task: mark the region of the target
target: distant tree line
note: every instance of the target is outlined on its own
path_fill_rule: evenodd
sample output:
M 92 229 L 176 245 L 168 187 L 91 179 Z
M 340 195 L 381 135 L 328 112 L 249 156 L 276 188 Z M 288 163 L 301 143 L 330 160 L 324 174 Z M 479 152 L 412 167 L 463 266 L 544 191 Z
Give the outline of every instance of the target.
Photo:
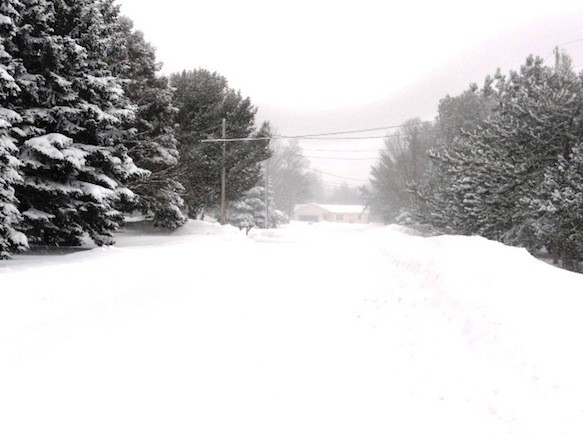
M 100 245 L 112 243 L 115 230 L 123 223 L 125 213 L 139 211 L 157 226 L 175 229 L 191 218 L 216 208 L 220 198 L 220 172 L 222 157 L 219 143 L 201 143 L 202 139 L 221 138 L 221 120 L 226 118 L 228 137 L 271 137 L 269 123 L 255 129 L 256 109 L 249 99 L 229 87 L 225 77 L 202 69 L 175 74 L 168 78 L 161 75 L 154 49 L 121 13 L 113 0 L 3 0 L 0 4 L 0 258 L 8 258 L 13 252 L 27 250 L 30 245 L 75 246 L 90 242 Z M 233 203 L 258 194 L 256 187 L 263 185 L 264 161 L 272 155 L 268 140 L 228 144 L 226 162 L 228 186 L 227 199 Z
M 370 207 L 387 222 L 396 221 L 429 225 L 441 232 L 479 235 L 513 245 L 525 247 L 531 252 L 546 254 L 556 263 L 568 269 L 581 271 L 583 267 L 583 73 L 576 74 L 569 56 L 557 53 L 554 65 L 548 67 L 540 57 L 529 56 L 521 69 L 505 75 L 500 72 L 486 78 L 482 87 L 474 85 L 458 96 L 441 99 L 436 120 L 430 124 L 411 119 L 400 131 L 386 139 L 385 147 L 371 173 L 371 188 L 366 195 Z

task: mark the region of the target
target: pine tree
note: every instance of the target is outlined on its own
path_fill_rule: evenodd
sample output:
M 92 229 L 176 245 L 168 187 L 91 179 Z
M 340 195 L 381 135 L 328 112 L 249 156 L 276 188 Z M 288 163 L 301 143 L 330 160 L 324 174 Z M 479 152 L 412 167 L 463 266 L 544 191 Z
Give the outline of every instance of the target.
M 472 148 L 466 138 L 485 124 L 494 106 L 494 100 L 491 94 L 491 78 L 487 77 L 482 91 L 473 83 L 470 89 L 455 97 L 447 96 L 439 102 L 436 124 L 436 135 L 432 145 L 427 152 L 429 162 L 425 178 L 413 187 L 413 207 L 412 211 L 415 221 L 431 225 L 442 232 L 472 234 L 479 228 L 469 210 L 475 198 L 470 192 L 466 193 L 471 187 L 470 181 L 482 170 L 478 163 L 483 160 L 476 156 L 477 148 Z
M 17 131 L 25 183 L 16 191 L 25 217 L 23 229 L 32 243 L 54 245 L 81 245 L 88 237 L 98 245 L 112 243 L 113 232 L 124 219 L 117 206 L 132 199 L 133 193 L 122 185 L 133 179 L 144 177 L 147 173 L 135 166 L 121 142 L 129 134 L 121 127 L 133 117 L 134 111 L 123 93 L 121 80 L 113 75 L 107 64 L 107 51 L 114 39 L 111 32 L 117 12 L 110 2 L 95 0 L 20 0 L 24 5 L 21 28 L 15 37 L 16 51 L 27 72 L 15 77 L 21 92 L 11 103 L 23 119 Z
M 544 246 L 551 254 L 555 262 L 570 270 L 583 271 L 583 115 L 583 76 L 574 74 L 571 60 L 567 55 L 558 53 L 554 69 L 548 79 L 549 98 L 543 102 L 534 101 L 539 107 L 544 104 L 544 116 L 539 116 L 538 120 L 545 124 L 545 129 L 556 129 L 551 132 L 552 149 L 543 156 L 543 175 L 539 177 L 543 180 L 530 197 L 525 199 L 533 225 L 533 232 L 538 244 Z
M 482 94 L 490 99 L 493 104 L 486 118 L 471 132 L 462 132 L 448 144 L 432 151 L 435 173 L 430 186 L 420 193 L 431 212 L 438 212 L 436 221 L 458 233 L 476 234 L 526 248 L 532 251 L 547 250 L 566 267 L 576 270 L 583 257 L 580 244 L 583 225 L 583 216 L 581 206 L 581 140 L 583 136 L 583 80 L 572 72 L 570 59 L 564 55 L 558 57 L 555 68 L 545 66 L 542 59 L 530 56 L 520 70 L 505 76 L 499 73 L 492 79 L 487 78 Z
M 184 224 L 188 217 L 183 213 L 184 202 L 181 196 L 185 189 L 177 178 L 174 168 L 178 163 L 177 141 L 174 134 L 175 118 L 178 110 L 172 104 L 172 90 L 169 85 L 167 78 L 159 76 L 161 65 L 156 60 L 155 49 L 145 41 L 142 33 L 134 30 L 131 21 L 125 18 L 119 21 L 122 39 L 117 45 L 110 62 L 116 66 L 119 75 L 127 79 L 124 86 L 125 94 L 137 107 L 136 118 L 132 124 L 136 132 L 125 144 L 131 157 L 138 166 L 151 172 L 148 178 L 129 185 L 138 196 L 138 208 L 158 226 L 174 229 Z
M 171 84 L 175 89 L 175 103 L 179 109 L 178 120 L 179 127 L 178 131 L 180 162 L 177 173 L 186 190 L 184 198 L 189 208 L 189 215 L 194 216 L 207 208 L 217 208 L 220 203 L 222 156 L 220 143 L 201 143 L 201 140 L 212 138 L 218 139 L 222 137 L 221 126 L 222 118 L 226 119 L 226 132 L 228 138 L 249 138 L 255 131 L 254 126 L 256 110 L 249 98 L 243 98 L 240 92 L 230 88 L 225 77 L 202 69 L 171 75 Z M 227 191 L 227 198 L 230 203 L 241 198 L 245 192 L 257 185 L 261 171 L 260 163 L 270 157 L 269 140 L 248 142 L 229 142 L 226 147 Z M 261 137 L 269 135 L 269 125 L 263 125 L 259 131 Z
M 558 166 L 548 170 L 540 190 L 546 195 L 533 202 L 533 206 L 539 214 L 539 218 L 537 222 L 536 235 L 549 251 L 555 263 L 560 264 L 566 269 L 583 272 L 583 143 L 578 143 L 567 157 L 560 157 Z
M 503 241 L 536 250 L 544 245 L 537 231 L 541 217 L 538 206 L 550 196 L 543 183 L 549 174 L 556 174 L 561 165 L 561 160 L 569 160 L 574 148 L 583 136 L 583 124 L 578 114 L 582 101 L 581 84 L 569 66 L 545 67 L 541 58 L 529 57 L 519 72 L 511 72 L 508 78 L 499 75 L 495 82 L 497 106 L 487 124 L 468 139 L 485 160 L 480 165 L 482 178 L 473 180 L 474 190 L 479 198 L 476 209 L 486 228 L 496 229 Z M 563 63 L 569 64 L 569 60 L 564 58 Z M 484 185 L 490 189 L 483 190 Z
M 255 187 L 246 193 L 244 197 L 238 201 L 231 203 L 228 211 L 227 222 L 242 229 L 246 229 L 247 234 L 252 227 L 265 228 L 266 220 L 266 206 L 264 200 L 264 194 L 260 187 Z
M 19 19 L 19 3 L 13 0 L 7 0 L 0 3 L 0 259 L 8 258 L 12 252 L 26 249 L 28 245 L 26 237 L 16 229 L 21 219 L 17 206 L 17 201 L 15 195 L 14 186 L 22 181 L 18 171 L 21 164 L 16 157 L 18 152 L 10 131 L 12 125 L 21 121 L 20 115 L 8 108 L 8 98 L 18 94 L 19 89 L 14 80 L 13 75 L 23 67 L 10 55 L 12 40 L 16 32 Z
M 242 229 L 246 229 L 247 234 L 252 227 L 263 228 L 275 228 L 288 221 L 287 216 L 276 208 L 272 195 L 269 191 L 266 198 L 265 186 L 263 184 L 255 187 L 245 193 L 243 197 L 239 200 L 230 204 L 227 217 L 227 222 Z

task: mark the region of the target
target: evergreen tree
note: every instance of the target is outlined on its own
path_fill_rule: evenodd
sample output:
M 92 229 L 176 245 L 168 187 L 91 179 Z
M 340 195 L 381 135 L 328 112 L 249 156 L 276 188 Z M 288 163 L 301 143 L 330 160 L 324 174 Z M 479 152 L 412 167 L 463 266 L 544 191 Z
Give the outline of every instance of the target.
M 547 171 L 541 189 L 545 196 L 533 201 L 533 206 L 539 215 L 536 231 L 536 236 L 549 251 L 556 265 L 561 263 L 564 268 L 579 272 L 583 272 L 583 142 L 576 144 L 568 157 L 560 157 L 558 166 Z
M 492 87 L 492 78 L 488 76 L 485 80 L 484 86 L 481 91 L 477 84 L 471 84 L 468 90 L 459 95 L 453 97 L 448 95 L 439 102 L 438 109 L 438 115 L 436 119 L 436 124 L 440 146 L 446 147 L 454 143 L 454 139 L 465 133 L 470 133 L 475 131 L 477 127 L 481 126 L 489 115 L 495 104 Z
M 14 80 L 13 75 L 23 67 L 10 55 L 12 40 L 16 32 L 19 19 L 19 3 L 13 0 L 7 0 L 0 3 L 0 259 L 8 258 L 12 252 L 25 249 L 28 245 L 26 237 L 15 229 L 22 218 L 17 208 L 17 202 L 14 190 L 14 186 L 22 181 L 18 171 L 21 163 L 15 158 L 18 152 L 10 131 L 12 125 L 21 122 L 19 115 L 8 107 L 8 98 L 17 94 L 19 89 Z
M 537 249 L 545 244 L 538 236 L 541 216 L 538 206 L 551 196 L 545 188 L 544 181 L 551 179 L 561 179 L 561 162 L 568 163 L 573 151 L 583 136 L 583 123 L 579 114 L 582 101 L 581 83 L 568 65 L 570 61 L 566 57 L 557 68 L 545 67 L 541 58 L 529 57 L 519 72 L 511 72 L 508 78 L 498 74 L 495 85 L 497 106 L 490 119 L 484 126 L 469 137 L 473 152 L 482 161 L 472 160 L 481 168 L 478 177 L 471 180 L 470 192 L 476 199 L 473 209 L 481 225 L 478 231 L 488 237 L 497 237 L 509 243 L 523 245 L 531 249 Z
M 132 124 L 136 134 L 124 143 L 136 165 L 151 172 L 150 176 L 146 179 L 128 185 L 138 196 L 138 208 L 148 217 L 153 218 L 154 225 L 174 229 L 184 224 L 188 217 L 183 213 L 184 202 L 180 195 L 185 189 L 177 179 L 174 169 L 178 162 L 177 142 L 174 133 L 174 127 L 177 110 L 172 104 L 172 90 L 169 85 L 167 78 L 159 76 L 161 65 L 156 60 L 155 49 L 145 41 L 142 33 L 134 30 L 130 20 L 124 18 L 119 22 L 123 39 L 116 45 L 110 61 L 116 68 L 117 74 L 125 78 L 124 85 L 125 94 L 137 107 L 136 118 Z
M 123 218 L 117 206 L 133 197 L 133 193 L 122 186 L 125 182 L 145 176 L 146 172 L 137 168 L 121 143 L 128 133 L 121 127 L 133 117 L 134 111 L 123 93 L 121 82 L 108 68 L 107 52 L 113 40 L 112 31 L 118 10 L 109 1 L 89 0 L 21 0 L 23 6 L 22 25 L 15 38 L 17 56 L 22 60 L 26 73 L 14 77 L 22 92 L 10 102 L 23 119 L 17 130 L 21 159 L 23 163 L 24 182 L 17 192 L 24 218 L 23 229 L 32 243 L 55 245 L 79 245 L 88 237 L 99 245 L 112 243 L 112 234 Z
M 448 143 L 429 152 L 434 159 L 433 177 L 419 194 L 430 213 L 429 220 L 457 233 L 476 234 L 527 248 L 532 251 L 547 249 L 556 261 L 571 269 L 578 269 L 583 256 L 580 245 L 583 223 L 581 204 L 581 140 L 583 136 L 583 82 L 581 77 L 574 74 L 569 57 L 559 55 L 554 68 L 545 66 L 542 59 L 530 56 L 520 70 L 505 76 L 499 73 L 492 79 L 488 78 L 482 93 L 492 104 L 487 117 L 472 131 L 462 131 Z
M 215 208 L 219 205 L 221 189 L 222 147 L 221 143 L 201 143 L 201 139 L 222 138 L 222 118 L 226 119 L 226 133 L 228 138 L 247 138 L 253 135 L 256 110 L 249 98 L 242 98 L 241 93 L 230 88 L 226 79 L 217 73 L 212 73 L 204 69 L 200 69 L 171 75 L 171 84 L 175 89 L 175 102 L 179 109 L 178 120 L 179 127 L 178 131 L 180 162 L 177 173 L 186 190 L 184 197 L 192 217 L 207 208 Z M 230 142 L 226 145 L 227 197 L 228 201 L 237 201 L 247 191 L 257 185 L 261 172 L 260 163 L 270 157 L 269 140 L 248 142 Z M 269 137 L 269 125 L 263 125 L 256 136 Z
M 248 233 L 250 229 L 254 227 L 263 228 L 275 228 L 288 220 L 287 216 L 282 212 L 277 209 L 274 203 L 272 194 L 268 192 L 266 197 L 266 190 L 264 185 L 258 185 L 245 193 L 241 199 L 232 203 L 229 207 L 227 218 L 227 222 L 244 230 Z
M 486 122 L 494 105 L 491 87 L 492 79 L 487 77 L 482 91 L 473 83 L 470 89 L 455 97 L 447 96 L 440 101 L 436 121 L 435 140 L 427 152 L 429 161 L 426 177 L 414 187 L 413 216 L 417 222 L 427 223 L 442 231 L 468 234 L 475 225 L 468 217 L 467 207 L 472 199 L 465 199 L 464 192 L 471 177 L 468 173 L 480 171 L 480 167 L 475 165 L 468 155 L 474 150 L 463 140 Z
M 538 123 L 542 124 L 544 130 L 551 130 L 548 134 L 549 145 L 545 149 L 541 148 L 541 168 L 536 175 L 541 182 L 529 197 L 525 198 L 527 219 L 532 223 L 533 233 L 536 246 L 544 246 L 551 254 L 556 263 L 570 270 L 583 271 L 583 112 L 583 75 L 578 76 L 574 73 L 571 60 L 567 55 L 557 53 L 555 68 L 547 70 L 549 76 L 546 82 L 545 94 L 541 96 L 533 96 L 533 104 L 537 105 L 536 113 Z M 546 100 L 538 101 L 545 96 Z

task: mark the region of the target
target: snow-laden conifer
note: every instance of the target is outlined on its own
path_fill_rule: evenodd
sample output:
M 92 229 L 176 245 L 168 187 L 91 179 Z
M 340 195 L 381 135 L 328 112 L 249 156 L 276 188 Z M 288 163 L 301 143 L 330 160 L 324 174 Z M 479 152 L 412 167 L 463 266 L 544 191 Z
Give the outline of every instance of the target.
M 137 108 L 135 119 L 132 124 L 135 132 L 125 143 L 129 154 L 140 168 L 149 170 L 152 174 L 147 178 L 129 185 L 138 196 L 138 207 L 142 213 L 153 220 L 154 225 L 174 229 L 184 224 L 187 219 L 184 209 L 184 202 L 181 196 L 184 190 L 173 169 L 178 163 L 177 141 L 174 135 L 175 116 L 178 110 L 172 104 L 172 91 L 166 78 L 159 75 L 161 64 L 156 61 L 155 49 L 145 41 L 142 33 L 133 29 L 130 19 L 123 18 L 117 23 L 120 30 L 120 42 L 114 46 L 119 49 L 113 53 L 110 61 L 118 70 L 118 74 L 124 77 L 124 90 L 126 95 Z
M 499 73 L 492 79 L 487 78 L 483 93 L 493 104 L 487 116 L 475 130 L 458 134 L 444 147 L 434 149 L 431 153 L 434 159 L 434 175 L 422 194 L 431 214 L 430 221 L 439 223 L 454 233 L 477 234 L 536 251 L 547 250 L 557 262 L 561 261 L 564 266 L 575 269 L 583 258 L 580 242 L 583 231 L 583 213 L 580 194 L 583 188 L 580 175 L 581 140 L 583 136 L 583 117 L 580 110 L 583 103 L 583 78 L 574 74 L 569 57 L 559 56 L 554 67 L 545 66 L 543 60 L 530 56 L 519 71 L 512 71 L 506 76 Z
M 112 23 L 116 18 L 117 10 L 110 2 L 94 0 L 21 0 L 23 5 L 22 25 L 15 39 L 18 53 L 27 71 L 15 77 L 21 92 L 13 104 L 23 120 L 17 131 L 24 176 L 24 183 L 17 193 L 25 219 L 23 229 L 32 243 L 55 245 L 79 245 L 88 237 L 98 244 L 112 243 L 112 233 L 122 221 L 122 216 L 117 207 L 120 203 L 126 202 L 134 196 L 123 184 L 133 179 L 143 177 L 145 172 L 136 167 L 121 143 L 128 134 L 121 127 L 134 117 L 134 109 L 124 95 L 120 79 L 113 74 L 107 63 L 107 52 L 112 42 Z
M 194 216 L 207 208 L 216 208 L 220 204 L 221 192 L 221 182 L 222 152 L 220 143 L 201 143 L 202 139 L 221 138 L 222 118 L 226 119 L 226 135 L 230 138 L 271 137 L 269 123 L 265 123 L 256 131 L 254 126 L 256 110 L 249 98 L 243 98 L 240 92 L 229 87 L 226 78 L 217 73 L 212 73 L 203 69 L 199 69 L 171 75 L 171 84 L 175 89 L 175 102 L 180 111 L 177 118 L 179 126 L 178 133 L 180 157 L 180 164 L 176 173 L 186 189 L 184 198 L 188 206 L 190 215 Z M 245 192 L 257 185 L 261 176 L 262 162 L 271 156 L 268 140 L 258 141 L 229 142 L 226 146 L 227 196 L 228 201 L 235 201 L 241 198 Z
M 26 237 L 16 229 L 21 219 L 16 200 L 14 186 L 22 181 L 18 171 L 20 163 L 16 157 L 18 151 L 11 133 L 12 125 L 22 121 L 19 115 L 8 107 L 8 99 L 14 96 L 20 91 L 12 75 L 21 69 L 20 63 L 11 56 L 12 40 L 16 32 L 19 19 L 19 12 L 20 4 L 14 0 L 5 0 L 0 5 L 0 259 L 8 258 L 12 252 L 25 249 L 28 245 Z
M 273 195 L 269 190 L 266 197 L 266 190 L 264 185 L 258 185 L 245 193 L 243 197 L 239 200 L 229 204 L 227 219 L 228 223 L 248 231 L 253 227 L 262 228 L 275 228 L 288 221 L 287 215 L 276 208 L 276 206 L 273 201 Z

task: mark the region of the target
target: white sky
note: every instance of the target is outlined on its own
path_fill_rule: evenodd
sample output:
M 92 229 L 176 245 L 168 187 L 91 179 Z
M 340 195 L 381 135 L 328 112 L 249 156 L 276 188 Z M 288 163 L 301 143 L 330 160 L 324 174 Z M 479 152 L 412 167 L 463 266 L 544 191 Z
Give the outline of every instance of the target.
M 552 2 L 532 2 L 516 1 L 462 2 L 446 0 L 429 2 L 409 1 L 396 5 L 386 1 L 340 1 L 296 0 L 292 2 L 250 0 L 246 1 L 118 0 L 124 14 L 134 20 L 136 26 L 158 50 L 158 59 L 164 63 L 164 73 L 203 67 L 226 76 L 232 87 L 239 89 L 260 108 L 260 118 L 271 120 L 280 133 L 297 134 L 355 129 L 398 124 L 413 116 L 432 118 L 440 98 L 448 93 L 457 94 L 471 82 L 481 83 L 486 74 L 493 73 L 498 65 L 504 70 L 518 67 L 528 54 L 548 55 L 554 46 L 583 36 L 583 27 L 572 17 L 583 14 L 582 1 L 557 0 Z M 353 171 L 357 177 L 366 178 L 370 162 L 333 162 L 321 160 L 313 164 L 327 170 Z M 583 63 L 583 42 L 564 48 L 576 51 L 575 64 Z M 372 148 L 370 142 L 335 145 L 334 149 Z M 306 149 L 332 147 L 329 143 L 315 145 L 302 143 Z M 562 26 L 570 18 L 574 21 Z

